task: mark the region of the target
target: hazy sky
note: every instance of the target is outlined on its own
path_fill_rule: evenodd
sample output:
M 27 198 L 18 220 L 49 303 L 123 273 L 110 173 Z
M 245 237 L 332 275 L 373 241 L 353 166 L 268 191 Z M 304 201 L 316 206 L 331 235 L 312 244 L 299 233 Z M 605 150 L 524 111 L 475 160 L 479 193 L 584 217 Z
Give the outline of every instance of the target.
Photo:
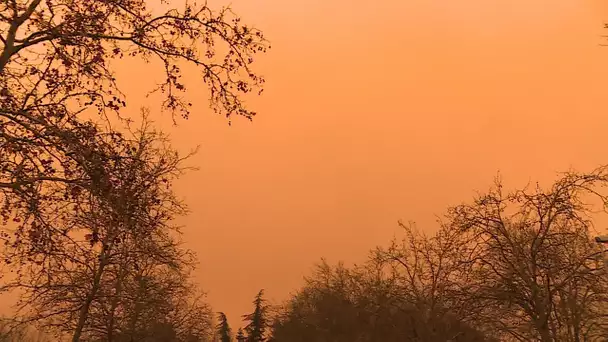
M 608 126 L 608 47 L 600 47 L 603 21 L 608 19 L 608 2 L 600 0 L 423 0 L 288 0 L 234 0 L 231 5 L 246 21 L 265 31 L 274 48 L 260 60 L 257 68 L 267 79 L 266 94 L 249 102 L 260 114 L 253 122 L 236 119 L 231 126 L 207 109 L 206 90 L 192 78 L 190 93 L 201 98 L 195 102 L 195 115 L 172 129 L 169 118 L 155 116 L 172 135 L 176 146 L 185 151 L 201 144 L 200 153 L 190 162 L 201 170 L 184 177 L 177 188 L 193 212 L 184 220 L 188 246 L 197 251 L 201 264 L 196 275 L 215 310 L 227 312 L 235 330 L 240 324 L 238 316 L 251 310 L 251 302 L 258 289 L 265 288 L 270 299 L 281 300 L 300 285 L 302 278 L 319 259 L 355 261 L 364 259 L 369 248 L 386 243 L 397 231 L 396 220 L 415 220 L 421 229 L 433 229 L 434 214 L 441 214 L 447 206 L 469 200 L 476 190 L 485 190 L 500 169 L 508 185 L 522 185 L 531 180 L 551 181 L 557 170 L 591 168 L 608 161 L 606 134 Z M 157 77 L 146 65 L 122 66 L 123 88 L 134 111 L 145 102 L 141 95 Z M 223 2 L 209 0 L 210 6 L 220 6 Z
M 274 48 L 259 61 L 258 68 L 267 78 L 266 94 L 249 102 L 260 113 L 253 123 L 238 119 L 229 128 L 224 119 L 208 112 L 204 87 L 196 104 L 197 114 L 173 130 L 167 117 L 159 119 L 172 133 L 177 147 L 187 149 L 201 144 L 200 153 L 191 161 L 201 169 L 183 178 L 178 189 L 193 211 L 185 221 L 188 244 L 197 251 L 201 263 L 197 276 L 215 309 L 226 311 L 234 328 L 239 327 L 238 316 L 251 310 L 251 299 L 260 288 L 265 288 L 270 299 L 281 300 L 298 287 L 314 262 L 324 255 L 331 261 L 364 259 L 369 248 L 386 243 L 397 232 L 396 223 L 399 219 L 416 221 L 421 229 L 433 229 L 434 215 L 442 213 L 447 206 L 469 200 L 476 190 L 485 190 L 500 169 L 508 185 L 522 185 L 531 180 L 552 180 L 557 170 L 591 168 L 608 161 L 605 140 L 608 121 L 607 83 L 608 79 L 608 47 L 600 48 L 603 22 L 608 19 L 608 4 L 598 0 L 467 0 L 461 1 L 417 0 L 310 0 L 306 1 L 240 0 L 231 3 L 245 21 L 265 31 Z M 154 81 L 147 68 L 129 68 L 130 80 L 124 86 L 134 106 L 147 82 Z M 198 92 L 195 77 L 190 89 Z

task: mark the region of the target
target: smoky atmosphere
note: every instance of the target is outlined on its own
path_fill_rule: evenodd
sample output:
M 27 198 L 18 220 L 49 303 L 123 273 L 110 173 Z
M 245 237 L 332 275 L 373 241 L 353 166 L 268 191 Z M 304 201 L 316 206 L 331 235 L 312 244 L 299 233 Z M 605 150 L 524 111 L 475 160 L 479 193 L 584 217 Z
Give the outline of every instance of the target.
M 276 0 L 0 0 L 0 342 L 497 342 L 526 341 L 555 342 L 608 341 L 608 155 L 605 138 L 608 127 L 608 2 L 601 0 L 493 0 L 489 1 L 343 0 L 280 1 Z

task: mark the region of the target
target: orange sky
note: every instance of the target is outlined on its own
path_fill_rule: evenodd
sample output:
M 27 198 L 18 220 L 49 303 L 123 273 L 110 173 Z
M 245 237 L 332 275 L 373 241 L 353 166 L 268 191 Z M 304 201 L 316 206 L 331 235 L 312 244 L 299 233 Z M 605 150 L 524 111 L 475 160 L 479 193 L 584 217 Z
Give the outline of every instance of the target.
M 231 5 L 246 21 L 265 31 L 274 46 L 256 67 L 267 79 L 266 94 L 249 102 L 260 113 L 253 123 L 237 119 L 230 128 L 224 119 L 208 112 L 205 89 L 200 88 L 200 100 L 194 102 L 197 114 L 172 129 L 168 117 L 155 117 L 172 135 L 177 147 L 186 150 L 200 144 L 200 153 L 190 162 L 201 170 L 185 176 L 177 188 L 193 212 L 185 219 L 187 244 L 198 252 L 201 264 L 197 276 L 215 310 L 226 311 L 235 330 L 241 324 L 238 316 L 249 311 L 254 294 L 264 287 L 270 299 L 281 300 L 298 287 L 314 262 L 324 256 L 331 260 L 362 261 L 368 249 L 387 242 L 396 232 L 398 219 L 417 221 L 420 229 L 433 229 L 434 214 L 441 214 L 447 206 L 471 199 L 475 190 L 485 190 L 499 169 L 508 185 L 523 185 L 529 180 L 551 180 L 556 172 L 569 168 L 588 169 L 608 161 L 605 141 L 608 121 L 608 103 L 605 93 L 608 80 L 608 47 L 600 48 L 603 20 L 608 20 L 608 2 L 597 0 L 458 0 L 385 0 L 373 1 L 351 0 L 234 0 Z M 151 73 L 148 65 L 122 65 L 120 76 L 132 110 L 145 103 L 141 96 L 159 74 Z M 196 83 L 190 83 L 190 91 L 198 92 Z M 223 2 L 209 1 L 212 7 Z
M 201 263 L 197 276 L 215 309 L 226 311 L 235 329 L 241 324 L 238 316 L 250 310 L 252 297 L 263 287 L 271 299 L 280 300 L 297 287 L 314 262 L 324 255 L 331 261 L 364 259 L 368 249 L 387 242 L 395 233 L 397 219 L 416 220 L 421 229 L 432 229 L 435 214 L 441 214 L 447 206 L 471 199 L 475 190 L 485 190 L 499 169 L 509 185 L 524 185 L 529 179 L 551 180 L 556 172 L 572 167 L 586 169 L 608 161 L 605 141 L 608 113 L 605 91 L 608 78 L 608 47 L 600 48 L 603 20 L 608 20 L 608 3 L 597 0 L 474 0 L 454 1 L 432 0 L 311 0 L 305 1 L 235 0 L 232 7 L 248 22 L 265 31 L 274 48 L 257 65 L 268 81 L 265 95 L 250 102 L 260 114 L 252 123 L 239 119 L 229 128 L 224 119 L 208 112 L 203 88 L 195 104 L 199 113 L 173 129 L 168 118 L 159 119 L 172 133 L 177 147 L 185 149 L 201 144 L 201 151 L 192 162 L 202 169 L 183 178 L 178 189 L 193 211 L 185 221 L 188 244 L 197 251 Z M 134 107 L 145 84 L 154 79 L 146 68 L 129 68 L 131 80 L 124 85 Z

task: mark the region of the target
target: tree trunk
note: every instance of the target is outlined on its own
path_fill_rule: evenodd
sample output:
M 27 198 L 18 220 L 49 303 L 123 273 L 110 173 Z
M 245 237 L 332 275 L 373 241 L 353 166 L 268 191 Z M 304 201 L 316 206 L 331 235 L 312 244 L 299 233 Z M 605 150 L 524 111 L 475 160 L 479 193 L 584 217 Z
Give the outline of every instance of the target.
M 548 322 L 548 318 L 546 314 L 547 313 L 542 312 L 537 318 L 535 325 L 540 336 L 540 338 L 541 342 L 553 342 L 552 336 Z
M 22 14 L 15 18 L 11 20 L 10 25 L 8 28 L 6 37 L 4 40 L 4 48 L 0 54 L 0 74 L 2 74 L 11 57 L 19 50 L 19 46 L 15 47 L 14 43 L 17 36 L 17 31 L 21 25 L 27 21 L 38 6 L 42 0 L 34 0 L 29 4 L 27 8 Z
M 72 342 L 80 342 L 80 338 L 85 324 L 88 317 L 89 310 L 92 303 L 99 290 L 100 281 L 106 264 L 105 250 L 100 258 L 101 260 L 99 267 L 95 273 L 93 283 L 91 290 L 87 296 L 85 302 L 80 311 L 79 316 L 78 322 L 73 335 Z
M 116 281 L 115 288 L 115 294 L 113 299 L 112 299 L 110 311 L 110 316 L 107 328 L 106 336 L 107 338 L 107 342 L 113 342 L 113 336 L 115 320 L 115 314 L 119 301 L 119 297 L 121 293 L 123 281 L 126 273 L 126 265 L 120 265 L 120 269 L 119 274 Z
M 130 341 L 133 342 L 136 330 L 137 324 L 139 320 L 139 316 L 141 311 L 141 306 L 140 302 L 142 295 L 144 292 L 143 285 L 140 279 L 140 283 L 138 287 L 138 292 L 135 298 L 135 305 L 133 315 L 131 319 L 129 330 L 130 336 Z

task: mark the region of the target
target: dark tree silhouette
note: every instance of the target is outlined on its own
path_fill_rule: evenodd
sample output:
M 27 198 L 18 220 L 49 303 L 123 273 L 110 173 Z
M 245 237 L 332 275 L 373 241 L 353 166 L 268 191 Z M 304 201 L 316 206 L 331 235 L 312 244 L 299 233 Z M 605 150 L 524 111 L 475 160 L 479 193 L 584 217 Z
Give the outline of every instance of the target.
M 173 218 L 186 213 L 186 207 L 174 196 L 172 183 L 184 169 L 181 165 L 184 158 L 168 146 L 167 138 L 160 132 L 153 130 L 145 119 L 141 129 L 133 132 L 133 136 L 108 137 L 109 142 L 103 140 L 91 145 L 93 152 L 105 161 L 96 166 L 100 176 L 92 188 L 94 196 L 74 185 L 70 196 L 62 201 L 63 207 L 55 212 L 57 219 L 49 223 L 39 216 L 30 217 L 30 230 L 18 230 L 12 238 L 21 240 L 4 247 L 6 259 L 15 262 L 16 278 L 6 286 L 22 291 L 20 306 L 27 318 L 71 335 L 74 342 L 80 341 L 81 337 L 98 338 L 101 330 L 105 340 L 112 340 L 112 335 L 121 322 L 121 315 L 129 315 L 141 321 L 144 317 L 132 311 L 145 300 L 162 300 L 163 305 L 157 305 L 155 309 L 163 325 L 176 310 L 159 310 L 166 306 L 177 307 L 173 299 L 182 300 L 176 293 L 191 293 L 191 289 L 185 287 L 185 274 L 194 262 L 189 252 L 179 247 L 179 228 L 172 223 Z M 193 320 L 181 315 L 179 319 L 184 325 Z M 150 279 L 156 292 L 150 292 L 150 286 L 143 286 Z M 196 312 L 183 305 L 176 311 Z M 148 310 L 152 302 L 144 302 Z
M 118 120 L 126 120 L 133 116 L 124 112 L 126 98 L 117 85 L 112 66 L 123 58 L 140 58 L 145 61 L 159 60 L 166 75 L 161 84 L 149 90 L 163 94 L 162 108 L 187 117 L 191 106 L 185 97 L 186 86 L 181 80 L 184 65 L 197 70 L 210 91 L 210 104 L 213 109 L 229 118 L 236 114 L 250 119 L 256 114 L 245 107 L 241 96 L 253 90 L 261 91 L 264 80 L 250 69 L 255 54 L 266 51 L 268 44 L 260 31 L 246 25 L 227 7 L 214 11 L 206 5 L 186 4 L 182 10 L 171 9 L 160 15 L 153 14 L 147 7 L 149 0 L 25 0 L 21 1 L 5 1 L 0 4 L 0 26 L 2 47 L 0 51 L 0 203 L 0 215 L 4 220 L 29 226 L 31 217 L 36 216 L 47 225 L 55 225 L 55 213 L 67 204 L 65 199 L 79 191 L 97 196 L 104 194 L 99 192 L 100 168 L 107 160 L 98 144 L 108 145 L 120 137 L 112 128 Z M 27 227 L 33 232 L 41 227 Z
M 247 338 L 244 333 L 241 327 L 240 329 L 239 327 L 236 337 L 237 342 L 244 342 L 248 339 Z
M 333 268 L 324 262 L 319 265 L 312 277 L 307 278 L 305 286 L 301 289 L 285 304 L 272 328 L 272 341 L 281 342 L 315 342 L 327 341 L 338 342 L 361 341 L 369 342 L 384 341 L 456 342 L 491 341 L 453 315 L 446 314 L 429 318 L 425 307 L 403 300 L 408 291 L 403 291 L 396 277 L 380 268 L 382 264 L 371 262 L 367 265 L 349 269 L 340 264 Z
M 220 341 L 221 342 L 231 342 L 232 340 L 232 332 L 230 327 L 228 323 L 228 320 L 226 316 L 223 312 L 219 312 L 218 314 L 219 322 L 216 327 L 216 332 Z
M 247 333 L 247 342 L 261 342 L 266 340 L 266 331 L 269 325 L 269 307 L 263 297 L 264 291 L 262 288 L 256 296 L 253 302 L 254 306 L 254 311 L 251 313 L 243 316 L 246 322 L 248 322 L 245 328 L 245 332 Z
M 246 93 L 262 85 L 263 79 L 253 74 L 250 68 L 254 54 L 266 51 L 268 45 L 261 32 L 242 23 L 228 7 L 214 11 L 205 4 L 198 6 L 187 2 L 183 10 L 171 9 L 160 15 L 154 15 L 148 8 L 148 2 L 143 0 L 120 1 L 116 0 L 50 0 L 6 1 L 0 6 L 3 48 L 0 53 L 1 106 L 3 115 L 11 121 L 11 115 L 19 117 L 25 113 L 44 117 L 65 114 L 70 105 L 82 100 L 85 105 L 95 104 L 103 108 L 116 110 L 124 105 L 111 70 L 111 60 L 130 56 L 138 56 L 145 60 L 157 57 L 162 63 L 167 78 L 156 89 L 167 95 L 163 105 L 170 110 L 180 110 L 187 115 L 189 106 L 178 95 L 186 89 L 181 82 L 181 61 L 200 70 L 202 79 L 211 91 L 211 102 L 214 109 L 228 116 L 235 114 L 251 117 L 255 114 L 244 107 L 237 93 Z M 44 104 L 49 108 L 42 113 Z
M 440 227 L 436 234 L 428 236 L 419 233 L 411 226 L 402 225 L 406 236 L 400 243 L 394 242 L 388 247 L 377 250 L 374 257 L 390 269 L 401 289 L 400 298 L 424 309 L 419 316 L 429 319 L 452 315 L 503 341 L 605 341 L 608 324 L 608 284 L 605 279 L 604 252 L 592 239 L 593 230 L 592 215 L 598 208 L 605 212 L 608 199 L 605 189 L 608 184 L 608 167 L 601 167 L 589 173 L 567 172 L 548 189 L 538 187 L 506 192 L 499 179 L 489 191 L 475 198 L 473 202 L 449 208 L 447 214 L 439 221 Z
M 608 167 L 601 167 L 589 173 L 567 172 L 548 189 L 538 187 L 508 192 L 504 190 L 500 181 L 488 192 L 478 197 L 472 203 L 449 208 L 446 223 L 455 231 L 464 235 L 469 242 L 469 253 L 463 253 L 460 261 L 472 266 L 473 271 L 465 285 L 469 297 L 480 305 L 493 311 L 492 317 L 488 317 L 485 321 L 497 323 L 495 329 L 500 330 L 521 341 L 538 340 L 543 342 L 560 341 L 587 341 L 604 340 L 607 333 L 608 284 L 604 272 L 604 252 L 592 239 L 594 227 L 590 215 L 599 209 L 605 211 L 608 204 L 608 195 L 605 191 L 608 181 Z
M 3 221 L 0 237 L 7 247 L 1 261 L 17 270 L 17 280 L 7 286 L 25 289 L 24 304 L 40 309 L 29 319 L 43 320 L 61 331 L 69 331 L 75 341 L 102 329 L 110 341 L 129 301 L 119 302 L 109 289 L 125 295 L 130 275 L 134 275 L 133 264 L 125 263 L 148 253 L 170 264 L 171 258 L 162 259 L 174 249 L 165 245 L 173 231 L 168 222 L 185 211 L 171 193 L 171 179 L 183 170 L 176 166 L 181 158 L 165 148 L 148 145 L 150 136 L 133 140 L 124 126 L 133 116 L 125 112 L 126 98 L 117 85 L 112 67 L 122 59 L 139 58 L 146 62 L 156 59 L 165 73 L 162 82 L 149 90 L 162 94 L 162 109 L 187 117 L 191 109 L 182 80 L 183 68 L 198 72 L 209 93 L 210 108 L 230 119 L 235 115 L 250 119 L 256 114 L 245 107 L 242 96 L 253 91 L 261 92 L 264 80 L 251 69 L 255 54 L 264 53 L 269 46 L 261 32 L 246 25 L 227 7 L 214 11 L 206 5 L 187 3 L 182 10 L 171 9 L 159 15 L 152 13 L 146 0 L 10 0 L 0 4 L 0 194 L 0 217 Z M 159 330 L 179 334 L 193 321 L 192 317 L 175 315 L 173 319 L 182 325 L 169 327 L 166 321 L 155 323 Z M 184 303 L 182 313 L 191 312 L 191 307 Z

